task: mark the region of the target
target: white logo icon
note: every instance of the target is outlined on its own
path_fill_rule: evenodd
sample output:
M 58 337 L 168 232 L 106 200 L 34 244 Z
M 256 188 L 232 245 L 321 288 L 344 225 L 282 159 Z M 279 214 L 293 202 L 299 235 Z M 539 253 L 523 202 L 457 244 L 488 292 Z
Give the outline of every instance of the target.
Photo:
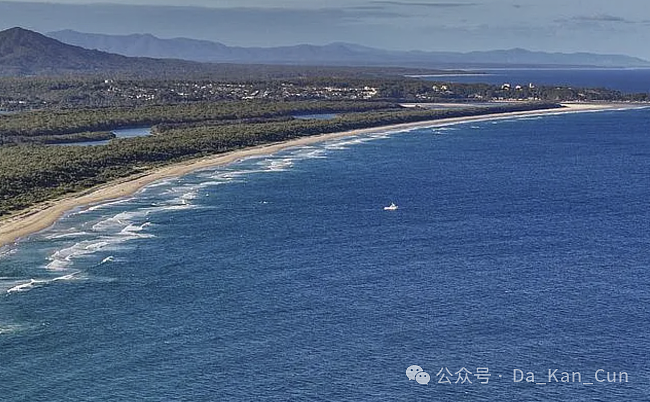
M 414 365 L 411 366 L 406 369 L 406 374 L 409 379 L 409 381 L 411 380 L 415 380 L 417 374 L 423 372 L 423 370 L 420 366 Z
M 416 380 L 419 384 L 423 385 L 427 385 L 428 384 L 430 380 L 430 376 L 428 373 L 424 372 L 421 372 L 416 375 Z
M 409 366 L 406 371 L 406 374 L 409 380 L 416 380 L 416 382 L 422 385 L 427 385 L 430 381 L 430 375 L 424 371 L 421 367 L 416 365 Z

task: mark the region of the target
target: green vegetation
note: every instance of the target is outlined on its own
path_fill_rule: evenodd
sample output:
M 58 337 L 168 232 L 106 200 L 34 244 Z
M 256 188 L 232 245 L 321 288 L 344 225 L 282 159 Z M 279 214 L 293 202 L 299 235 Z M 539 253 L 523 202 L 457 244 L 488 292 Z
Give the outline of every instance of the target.
M 124 108 L 222 102 L 226 101 L 233 102 L 249 100 L 284 102 L 291 101 L 327 101 L 440 102 L 462 102 L 499 99 L 510 100 L 567 101 L 649 101 L 649 93 L 625 94 L 618 91 L 601 88 L 590 89 L 535 85 L 531 88 L 528 83 L 513 83 L 511 88 L 505 89 L 500 85 L 433 82 L 391 75 L 387 76 L 373 75 L 366 71 L 366 75 L 330 71 L 333 75 L 325 77 L 318 77 L 311 74 L 291 76 L 287 78 L 245 78 L 245 73 L 238 79 L 227 81 L 216 76 L 195 78 L 188 77 L 169 79 L 135 79 L 123 76 L 90 77 L 26 78 L 0 78 L 0 110 L 47 110 L 93 108 Z
M 163 131 L 167 128 L 191 123 L 203 125 L 213 125 L 231 123 L 240 123 L 265 121 L 270 118 L 287 117 L 297 113 L 327 113 L 356 112 L 373 110 L 394 109 L 399 105 L 382 102 L 284 102 L 243 101 L 239 102 L 197 103 L 176 105 L 150 106 L 135 108 L 107 108 L 56 110 L 46 110 L 13 114 L 0 117 L 0 145 L 15 142 L 59 143 L 81 141 L 108 139 L 114 137 L 104 131 L 127 127 L 144 126 L 156 126 L 154 132 Z
M 399 109 L 390 104 L 374 103 L 269 103 L 249 102 L 236 105 L 228 103 L 188 107 L 184 106 L 144 109 L 130 114 L 112 109 L 60 112 L 29 113 L 2 117 L 11 121 L 3 127 L 5 138 L 14 138 L 14 133 L 7 127 L 16 127 L 16 120 L 26 124 L 22 135 L 38 138 L 40 133 L 60 133 L 85 127 L 104 128 L 114 123 L 136 124 L 161 122 L 162 116 L 177 124 L 158 131 L 154 136 L 112 140 L 108 145 L 85 147 L 78 146 L 58 147 L 30 144 L 15 144 L 0 146 L 0 215 L 5 214 L 72 191 L 77 191 L 117 178 L 128 176 L 156 166 L 186 159 L 310 135 L 392 124 L 510 111 L 531 110 L 559 106 L 554 104 L 540 103 L 504 104 L 486 108 L 462 108 L 438 110 Z M 345 113 L 332 120 L 301 120 L 287 117 L 296 112 L 315 112 L 350 111 L 355 109 L 360 111 Z M 271 120 L 245 121 L 269 116 Z
M 0 80 L 0 111 L 19 112 L 0 116 L 0 216 L 68 192 L 75 191 L 176 161 L 304 136 L 400 123 L 501 112 L 554 107 L 554 102 L 571 100 L 648 101 L 649 94 L 629 95 L 606 89 L 580 89 L 529 85 L 525 83 L 504 86 L 431 82 L 405 76 L 441 72 L 422 69 L 347 67 L 276 66 L 192 63 L 186 61 L 131 58 L 68 46 L 36 33 L 17 28 L 1 32 L 0 38 L 0 75 L 8 75 Z M 500 100 L 525 102 L 495 104 L 488 107 L 469 107 L 440 110 L 404 109 L 398 105 L 403 102 L 476 102 Z M 110 130 L 151 125 L 153 135 L 119 140 Z M 330 120 L 299 120 L 293 115 L 332 112 L 338 116 Z M 50 144 L 69 144 L 110 139 L 107 145 L 58 147 Z M 45 74 L 78 74 L 49 77 Z M 27 75 L 18 79 L 12 75 Z
M 18 135 L 4 136 L 0 136 L 0 145 L 19 144 L 25 144 L 29 143 L 40 144 L 73 144 L 83 142 L 88 142 L 109 140 L 117 137 L 113 132 L 107 131 L 97 131 L 91 132 L 87 131 L 68 134 L 49 135 L 27 136 Z

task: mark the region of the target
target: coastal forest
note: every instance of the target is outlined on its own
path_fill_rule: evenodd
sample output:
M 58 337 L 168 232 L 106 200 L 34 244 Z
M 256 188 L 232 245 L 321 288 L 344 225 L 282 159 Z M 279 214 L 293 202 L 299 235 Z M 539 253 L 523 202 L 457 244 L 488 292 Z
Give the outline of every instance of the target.
M 209 75 L 204 70 L 154 78 L 122 74 L 14 77 L 0 78 L 0 217 L 68 193 L 82 190 L 119 178 L 145 173 L 154 167 L 198 157 L 307 136 L 394 124 L 503 112 L 554 108 L 564 101 L 607 101 L 646 102 L 649 94 L 627 94 L 602 88 L 590 89 L 521 85 L 462 84 L 430 81 L 404 76 L 417 71 L 394 68 L 383 69 L 375 68 L 248 66 L 244 68 L 221 66 L 219 71 L 227 72 L 227 77 Z M 150 127 L 152 135 L 134 138 L 116 138 L 115 129 Z M 332 119 L 303 118 L 315 114 L 330 114 Z M 435 107 L 435 103 L 453 103 L 452 107 Z M 403 107 L 412 102 L 418 107 Z
M 404 108 L 395 103 L 354 101 L 334 102 L 305 101 L 283 102 L 249 100 L 247 101 L 185 104 L 128 108 L 102 108 L 41 110 L 0 116 L 0 215 L 5 215 L 70 192 L 80 191 L 111 180 L 144 173 L 152 168 L 179 161 L 306 136 L 402 123 L 505 112 L 554 108 L 561 107 L 557 103 L 540 102 L 505 103 L 479 107 L 472 106 L 438 109 Z M 104 145 L 86 146 L 74 145 L 66 146 L 46 145 L 50 143 L 104 138 L 115 128 L 151 124 L 153 135 L 134 138 L 115 138 Z M 335 113 L 332 119 L 300 118 L 295 116 L 309 113 Z

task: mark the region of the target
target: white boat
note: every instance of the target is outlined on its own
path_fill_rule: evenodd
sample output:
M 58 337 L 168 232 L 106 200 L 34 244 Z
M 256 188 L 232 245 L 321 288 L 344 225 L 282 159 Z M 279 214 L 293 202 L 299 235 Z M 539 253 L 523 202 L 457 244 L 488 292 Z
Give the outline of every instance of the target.
M 390 204 L 392 205 L 384 207 L 384 210 L 389 211 L 394 211 L 398 209 L 398 206 L 393 203 Z

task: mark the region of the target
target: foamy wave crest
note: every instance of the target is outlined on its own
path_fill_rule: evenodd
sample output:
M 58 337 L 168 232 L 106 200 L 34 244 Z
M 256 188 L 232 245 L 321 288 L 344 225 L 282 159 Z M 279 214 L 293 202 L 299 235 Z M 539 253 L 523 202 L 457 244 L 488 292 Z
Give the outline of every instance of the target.
M 140 225 L 131 224 L 118 233 L 122 236 L 133 238 L 151 238 L 156 237 L 151 234 L 147 234 L 139 233 L 152 224 L 150 222 L 146 222 Z
M 8 248 L 0 248 L 0 259 L 2 259 L 11 255 L 15 254 L 17 250 L 16 248 L 10 248 L 6 247 Z
M 111 255 L 103 259 L 99 264 L 99 265 L 103 265 L 114 261 L 114 256 Z
M 84 236 L 90 234 L 87 232 L 71 232 L 69 233 L 62 233 L 50 235 L 46 237 L 49 240 L 63 239 L 73 237 L 77 237 Z
M 67 281 L 81 279 L 81 272 L 77 272 L 54 278 L 46 282 L 49 283 L 60 281 Z
M 36 287 L 40 284 L 45 283 L 45 281 L 39 281 L 32 279 L 31 278 L 29 282 L 14 286 L 7 290 L 7 293 L 12 293 L 25 292 L 35 288 Z
M 267 171 L 276 172 L 285 171 L 293 166 L 294 163 L 293 158 L 285 158 L 281 159 L 271 159 L 263 161 L 261 164 L 264 168 L 263 171 Z
M 10 288 L 6 291 L 8 294 L 25 292 L 48 285 L 49 284 L 61 281 L 67 281 L 80 279 L 78 271 L 74 273 L 58 277 L 51 279 L 42 279 L 40 280 L 32 279 L 28 282 L 24 282 L 14 286 Z
M 80 241 L 69 247 L 57 251 L 49 257 L 50 263 L 46 265 L 46 269 L 54 271 L 61 271 L 67 269 L 73 264 L 76 259 L 87 257 L 102 251 L 112 250 L 114 246 L 132 240 L 139 239 L 154 238 L 154 234 L 142 233 L 147 227 L 151 225 L 148 221 L 139 225 L 134 223 L 127 224 L 114 234 L 103 236 L 97 239 Z
M 153 189 L 159 187 L 167 186 L 177 181 L 179 179 L 175 178 L 169 178 L 171 179 L 166 179 L 157 181 L 147 185 L 141 189 L 138 193 L 143 193 L 147 191 L 148 190 Z
M 49 270 L 58 271 L 64 270 L 73 264 L 73 260 L 85 256 L 93 254 L 101 250 L 111 244 L 111 242 L 101 239 L 103 240 L 82 241 L 74 244 L 73 246 L 56 251 L 49 259 L 51 262 L 45 267 Z
M 115 216 L 110 218 L 103 220 L 97 223 L 92 226 L 92 230 L 96 232 L 102 232 L 106 231 L 127 225 L 129 224 Z
M 432 132 L 435 134 L 442 134 L 446 132 L 455 131 L 459 130 L 458 128 L 449 126 L 443 126 L 441 127 L 437 127 L 432 129 Z
M 376 139 L 384 139 L 389 138 L 392 134 L 396 134 L 398 132 L 385 132 L 381 133 L 377 133 L 368 135 L 369 138 Z M 409 129 L 407 132 L 410 131 Z M 404 132 L 403 130 L 402 133 Z
M 187 204 L 171 204 L 163 207 L 159 207 L 155 209 L 158 211 L 162 211 L 160 212 L 167 211 L 180 211 L 184 210 L 193 209 L 197 206 L 190 204 L 185 203 Z
M 111 217 L 101 221 L 92 226 L 92 231 L 99 232 L 114 231 L 118 229 L 123 228 L 131 224 L 134 219 L 139 219 L 143 218 L 147 216 L 149 212 L 147 209 L 140 209 L 133 211 L 128 211 L 119 213 Z
M 197 197 L 187 192 L 187 196 L 182 196 L 171 200 L 163 206 L 160 206 L 150 209 L 151 212 L 171 211 L 175 211 L 193 209 L 198 207 L 189 201 Z
M 191 185 L 179 186 L 170 188 L 163 193 L 164 196 L 172 196 L 174 197 L 156 206 L 156 207 L 144 209 L 147 213 L 162 211 L 182 210 L 194 208 L 198 207 L 191 202 L 198 197 L 198 192 L 203 186 L 200 184 L 189 184 Z
M 221 185 L 229 183 L 229 181 L 225 180 L 221 181 L 211 180 L 212 181 L 202 182 L 199 186 L 201 187 L 199 188 L 203 188 Z
M 5 335 L 20 332 L 26 329 L 26 327 L 22 325 L 1 324 L 0 325 L 0 335 Z
M 96 205 L 71 213 L 71 215 L 79 214 L 83 214 L 103 209 L 116 205 L 119 205 L 133 200 L 133 198 L 125 198 Z
M 292 157 L 293 156 L 299 159 L 321 159 L 326 158 L 327 153 L 325 149 L 312 147 L 304 147 L 292 153 Z
M 530 117 L 523 117 L 515 119 L 512 120 L 514 121 L 533 121 L 540 120 L 544 118 L 543 116 L 532 116 Z
M 191 190 L 183 194 L 180 198 L 183 202 L 183 203 L 187 203 L 192 200 L 196 199 L 198 195 L 198 185 L 197 188 Z
M 345 150 L 349 148 L 349 146 L 363 143 L 377 139 L 382 137 L 365 136 L 363 137 L 357 137 L 349 139 L 328 143 L 324 147 L 325 149 L 330 150 Z
M 253 173 L 259 173 L 264 172 L 264 170 L 252 169 L 247 169 L 243 170 L 231 171 L 223 172 L 218 174 L 213 177 L 215 179 L 220 179 L 225 180 L 231 182 L 241 182 L 241 177 Z

